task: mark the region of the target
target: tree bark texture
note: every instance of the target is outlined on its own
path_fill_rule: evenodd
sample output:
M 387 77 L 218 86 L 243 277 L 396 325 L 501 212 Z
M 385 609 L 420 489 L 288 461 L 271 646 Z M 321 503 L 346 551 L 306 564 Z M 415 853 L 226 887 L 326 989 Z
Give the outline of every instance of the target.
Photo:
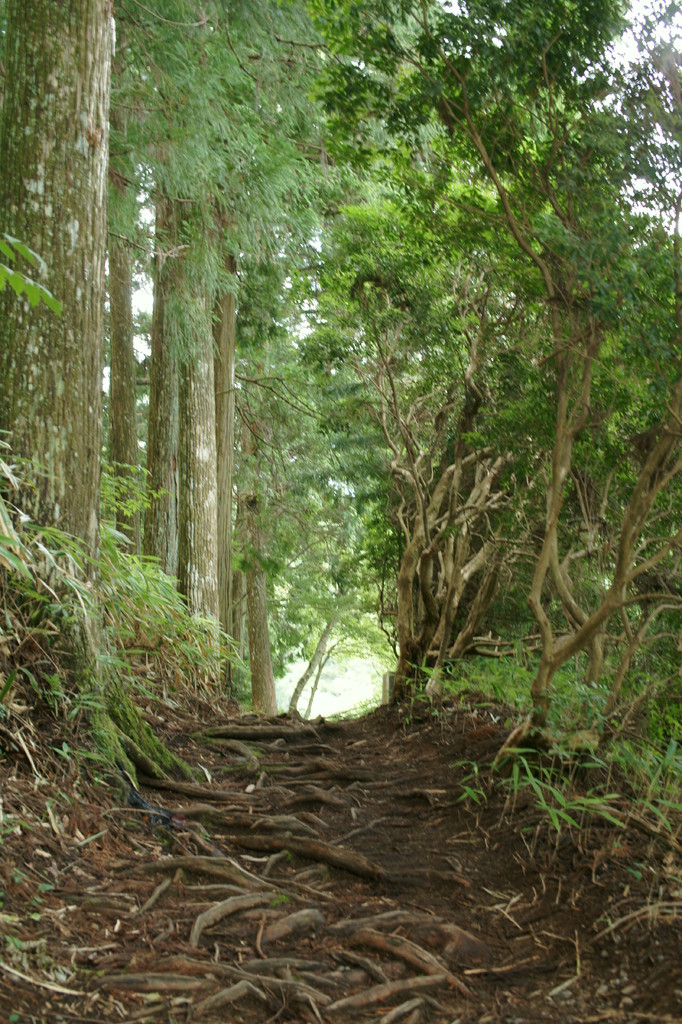
M 111 369 L 110 388 L 109 423 L 114 478 L 116 485 L 116 527 L 129 538 L 131 552 L 138 555 L 141 550 L 141 529 L 140 525 L 137 422 L 136 417 L 136 364 L 133 341 L 132 286 L 132 261 L 129 249 L 124 242 L 113 240 L 109 250 L 110 346 Z
M 234 470 L 235 410 L 234 379 L 236 351 L 236 297 L 233 291 L 225 291 L 217 300 L 214 315 L 215 369 L 216 438 L 217 452 L 217 496 L 218 576 L 220 623 L 224 632 L 231 633 L 232 575 L 232 518 L 233 512 L 232 497 Z M 228 256 L 226 260 L 226 271 L 234 276 L 236 272 L 236 263 L 233 257 Z
M 176 236 L 172 204 L 166 197 L 158 196 L 156 202 L 155 255 L 154 262 L 154 296 L 151 339 L 150 390 L 148 422 L 147 479 L 149 491 L 149 504 L 145 518 L 144 553 L 158 558 L 161 568 L 172 577 L 178 575 L 178 424 L 179 414 L 177 354 L 170 343 L 166 329 L 166 299 L 173 284 L 172 268 L 165 252 Z
M 252 698 L 254 709 L 268 715 L 277 714 L 277 707 L 271 658 L 267 610 L 267 586 L 265 573 L 258 556 L 262 549 L 263 540 L 259 522 L 259 512 L 257 499 L 250 497 L 247 504 L 246 520 L 251 566 L 246 575 L 247 609 Z
M 471 453 L 448 466 L 423 504 L 423 516 L 415 516 L 399 570 L 397 624 L 400 648 L 395 683 L 395 698 L 401 699 L 422 668 L 434 670 L 437 678 L 446 659 L 461 656 L 494 598 L 500 566 L 498 549 L 492 539 L 474 542 L 473 529 L 488 518 L 504 498 L 495 486 L 505 459 L 483 459 L 473 467 L 474 476 L 465 499 L 463 493 L 465 464 L 473 459 Z M 480 582 L 469 608 L 465 624 L 456 636 L 452 636 L 454 622 L 466 588 L 476 575 Z
M 194 350 L 183 363 L 180 374 L 179 515 L 179 589 L 186 599 L 190 613 L 219 621 L 217 523 L 217 471 L 213 340 L 207 315 L 205 330 L 198 329 L 194 341 Z
M 3 389 L 2 425 L 11 429 L 14 452 L 27 460 L 35 476 L 35 488 L 29 480 L 21 502 L 39 524 L 57 526 L 81 539 L 92 559 L 84 571 L 96 576 L 99 533 L 105 261 L 107 234 L 107 181 L 109 106 L 113 29 L 111 0 L 34 0 L 29 13 L 23 0 L 10 0 L 7 6 L 7 77 L 0 146 L 0 197 L 5 229 L 49 259 L 43 282 L 64 305 L 61 318 L 41 307 L 31 308 L 5 290 L 0 325 L 0 385 Z M 61 636 L 69 656 L 68 668 L 77 689 L 92 698 L 88 722 L 99 747 L 110 760 L 136 761 L 151 772 L 167 769 L 182 773 L 190 770 L 155 739 L 132 702 L 118 673 L 103 661 L 107 643 L 95 600 L 87 610 L 67 592 L 60 597 L 64 610 Z
M 7 2 L 6 69 L 0 148 L 0 205 L 3 229 L 46 257 L 48 263 L 40 281 L 63 303 L 60 317 L 41 305 L 34 308 L 7 289 L 0 295 L 0 380 L 4 397 L 0 407 L 0 427 L 10 432 L 14 453 L 28 460 L 34 481 L 22 494 L 23 507 L 38 523 L 58 526 L 82 539 L 90 556 L 97 556 L 99 537 L 100 462 L 102 435 L 103 306 L 107 219 L 108 128 L 112 39 L 112 15 L 110 0 L 73 0 L 69 3 L 35 0 L 28 11 L 24 0 Z M 21 267 L 30 275 L 37 273 L 32 267 Z
M 243 496 L 244 520 L 248 565 L 246 573 L 246 595 L 252 699 L 254 709 L 268 715 L 277 714 L 277 706 L 269 636 L 267 598 L 267 582 L 263 564 L 264 541 L 261 523 L 262 512 L 260 500 L 255 490 Z M 242 450 L 245 456 L 256 456 L 256 445 L 253 431 L 245 424 L 243 430 Z
M 230 625 L 229 634 L 233 639 L 237 656 L 244 661 L 246 654 L 247 632 L 246 589 L 244 573 L 240 570 L 235 570 L 232 576 L 230 617 L 229 621 Z M 239 522 L 240 518 L 237 508 L 236 532 L 240 527 Z

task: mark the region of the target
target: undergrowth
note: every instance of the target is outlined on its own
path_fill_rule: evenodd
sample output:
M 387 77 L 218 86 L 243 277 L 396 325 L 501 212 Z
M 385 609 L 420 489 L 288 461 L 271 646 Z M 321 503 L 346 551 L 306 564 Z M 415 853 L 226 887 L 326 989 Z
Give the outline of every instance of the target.
M 0 705 L 7 706 L 15 686 L 29 687 L 54 713 L 71 720 L 97 710 L 99 694 L 78 689 L 70 678 L 69 658 L 63 642 L 66 629 L 75 609 L 102 623 L 107 641 L 101 656 L 131 690 L 148 698 L 187 702 L 188 697 L 210 700 L 223 698 L 222 675 L 228 659 L 237 660 L 228 637 L 219 632 L 214 622 L 190 616 L 173 580 L 162 571 L 155 559 L 131 554 L 126 549 L 127 539 L 106 521 L 100 530 L 100 554 L 96 563 L 89 562 L 81 542 L 55 527 L 41 527 L 27 520 L 10 500 L 20 483 L 20 471 L 0 458 Z
M 474 810 L 486 806 L 493 788 L 507 792 L 505 814 L 513 817 L 520 807 L 526 807 L 529 802 L 538 810 L 555 838 L 556 847 L 565 833 L 584 836 L 595 826 L 605 823 L 625 833 L 628 828 L 635 828 L 680 850 L 682 831 L 682 750 L 673 739 L 664 750 L 658 750 L 649 741 L 636 743 L 615 739 L 598 750 L 578 752 L 557 747 L 549 752 L 540 752 L 536 749 L 512 749 L 498 766 L 485 769 L 475 761 L 459 761 L 452 766 L 457 772 L 458 801 Z
M 507 807 L 512 813 L 521 798 L 530 798 L 558 839 L 566 830 L 581 834 L 600 821 L 622 830 L 633 826 L 680 849 L 682 833 L 682 748 L 677 738 L 662 735 L 658 729 L 625 729 L 620 723 L 628 720 L 627 707 L 618 721 L 606 721 L 603 711 L 609 686 L 586 685 L 573 666 L 567 665 L 557 675 L 547 736 L 552 738 L 549 750 L 511 748 L 498 765 L 485 772 L 475 761 L 457 763 L 459 800 L 472 808 L 485 806 L 492 786 L 501 786 L 508 791 Z M 529 693 L 535 666 L 521 658 L 473 658 L 457 662 L 457 677 L 443 680 L 444 696 L 473 703 L 478 708 L 485 707 L 492 720 L 511 729 L 517 716 L 527 715 L 530 710 Z M 420 705 L 420 716 L 439 714 L 438 707 L 423 693 L 416 695 L 413 704 Z

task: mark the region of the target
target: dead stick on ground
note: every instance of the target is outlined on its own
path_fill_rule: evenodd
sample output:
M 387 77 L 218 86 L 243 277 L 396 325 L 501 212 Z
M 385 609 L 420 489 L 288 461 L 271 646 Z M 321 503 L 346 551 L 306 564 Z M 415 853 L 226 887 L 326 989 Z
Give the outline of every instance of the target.
M 125 1019 L 121 1024 L 135 1024 L 140 1021 L 150 1018 L 154 1018 L 170 1009 L 172 1005 L 170 1001 L 165 1001 L 160 1003 L 156 1003 L 151 1007 L 147 1007 L 137 1011 Z
M 373 829 L 380 824 L 390 820 L 389 817 L 381 817 L 365 825 L 354 829 L 338 839 L 333 841 L 333 845 L 339 845 L 356 836 L 365 832 Z
M 132 915 L 144 914 L 153 907 L 167 889 L 171 886 L 173 879 L 169 877 L 160 882 L 155 888 L 152 894 L 142 906 L 132 911 Z
M 631 923 L 641 918 L 649 917 L 653 920 L 659 914 L 676 917 L 678 913 L 682 911 L 682 901 L 665 901 L 652 904 L 648 904 L 624 916 L 611 924 L 596 935 L 592 942 L 596 942 L 608 934 L 616 930 L 626 924 Z
M 31 984 L 60 994 L 82 996 L 86 994 L 85 992 L 67 988 L 63 986 L 50 982 L 42 981 L 26 974 L 3 963 L 0 963 L 0 969 L 14 977 L 18 978 Z
M 93 984 L 100 988 L 139 992 L 159 992 L 184 991 L 201 988 L 207 986 L 207 979 L 172 974 L 152 973 L 139 973 L 135 974 L 115 974 L 103 976 L 93 980 Z

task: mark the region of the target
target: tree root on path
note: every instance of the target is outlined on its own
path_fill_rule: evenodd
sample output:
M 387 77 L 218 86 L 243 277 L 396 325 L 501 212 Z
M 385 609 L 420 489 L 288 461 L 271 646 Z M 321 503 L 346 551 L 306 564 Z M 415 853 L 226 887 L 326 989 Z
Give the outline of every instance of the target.
M 427 913 L 416 911 L 394 910 L 367 917 L 341 920 L 331 926 L 329 930 L 333 934 L 343 936 L 352 936 L 366 929 L 377 931 L 383 928 L 393 929 L 400 927 L 409 926 L 412 934 L 419 937 L 421 941 L 439 949 L 444 949 L 450 960 L 473 963 L 489 962 L 492 957 L 489 947 L 476 936 L 452 923 Z
M 250 806 L 258 796 L 252 793 L 243 793 L 225 789 L 204 786 L 187 782 L 150 777 L 143 780 L 145 786 L 177 793 L 181 795 L 208 800 L 219 803 L 244 803 Z
M 350 936 L 350 943 L 366 946 L 389 954 L 403 960 L 428 975 L 445 975 L 449 985 L 468 997 L 472 995 L 469 989 L 446 968 L 437 958 L 415 943 L 410 940 L 395 934 L 388 935 L 367 927 L 360 928 Z
M 261 724 L 253 723 L 242 724 L 235 722 L 221 726 L 212 727 L 203 731 L 200 735 L 210 739 L 217 738 L 226 738 L 238 740 L 250 739 L 254 740 L 307 737 L 312 736 L 319 739 L 316 729 L 310 724 L 298 725 L 285 723 L 275 724 L 266 721 Z
M 193 873 L 206 875 L 233 882 L 246 889 L 265 889 L 272 890 L 277 887 L 255 876 L 227 857 L 218 857 L 186 855 L 165 857 L 149 861 L 114 861 L 111 866 L 115 870 L 127 870 L 134 872 L 150 873 L 181 870 Z
M 234 896 L 229 898 L 215 905 L 202 913 L 196 918 L 189 937 L 189 944 L 194 948 L 198 948 L 200 937 L 206 928 L 228 916 L 253 908 L 266 905 L 272 901 L 272 893 L 261 894 L 256 893 Z
M 430 988 L 443 987 L 448 985 L 449 981 L 448 975 L 444 973 L 439 975 L 430 975 L 390 982 L 374 986 L 363 991 L 335 1001 L 326 1007 L 326 1012 L 332 1014 L 348 1009 L 361 1009 L 370 1007 L 410 992 Z
M 313 840 L 288 834 L 283 836 L 241 836 L 231 835 L 227 838 L 235 845 L 248 849 L 266 851 L 287 850 L 347 871 L 360 877 L 375 880 L 392 880 L 391 872 L 360 854 L 331 845 L 319 840 Z

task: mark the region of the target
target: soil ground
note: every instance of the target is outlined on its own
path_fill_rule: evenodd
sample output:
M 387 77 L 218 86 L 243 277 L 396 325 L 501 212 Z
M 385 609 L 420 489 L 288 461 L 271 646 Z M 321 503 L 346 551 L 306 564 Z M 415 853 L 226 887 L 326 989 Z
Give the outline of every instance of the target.
M 682 1022 L 682 859 L 679 845 L 622 799 L 611 801 L 613 822 L 600 813 L 582 817 L 580 830 L 564 820 L 557 831 L 531 785 L 513 787 L 511 777 L 489 767 L 508 733 L 505 711 L 474 696 L 438 709 L 383 708 L 358 720 L 310 723 L 221 714 L 202 704 L 192 718 L 163 704 L 150 705 L 145 713 L 159 735 L 198 769 L 197 783 L 138 783 L 143 798 L 169 815 L 145 807 L 124 781 L 63 745 L 66 723 L 38 719 L 14 707 L 0 726 L 0 886 L 0 1022 L 9 1022 L 337 1022 L 522 1024 L 526 1022 Z M 589 794 L 599 769 L 582 766 L 575 770 L 571 793 Z

